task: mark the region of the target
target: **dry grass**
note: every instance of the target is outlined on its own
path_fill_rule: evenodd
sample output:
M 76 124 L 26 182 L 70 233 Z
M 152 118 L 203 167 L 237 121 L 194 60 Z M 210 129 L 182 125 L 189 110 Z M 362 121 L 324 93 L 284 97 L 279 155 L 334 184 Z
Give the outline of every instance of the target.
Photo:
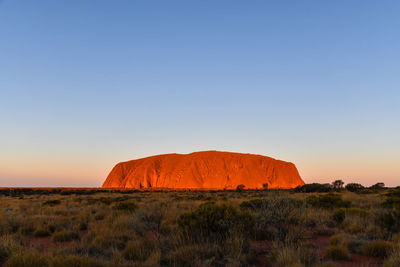
M 323 196 L 327 193 L 293 193 L 284 190 L 252 191 L 166 191 L 125 191 L 64 190 L 60 189 L 47 191 L 43 189 L 30 191 L 21 189 L 0 195 L 0 265 L 11 266 L 238 266 L 264 265 L 267 258 L 273 266 L 331 266 L 335 260 L 348 260 L 352 253 L 362 253 L 373 256 L 386 257 L 385 266 L 398 266 L 400 258 L 399 246 L 393 245 L 400 240 L 400 234 L 390 229 L 397 229 L 399 221 L 381 221 L 388 214 L 394 214 L 394 208 L 382 206 L 384 191 L 377 194 L 357 194 L 349 192 L 337 193 L 341 200 L 334 200 L 336 206 L 330 207 L 327 202 L 316 204 L 307 200 L 311 195 Z M 318 247 L 313 243 L 319 235 L 331 235 L 325 256 L 318 253 Z M 317 200 L 330 201 L 329 197 L 316 198 Z M 342 209 L 335 217 L 335 208 Z

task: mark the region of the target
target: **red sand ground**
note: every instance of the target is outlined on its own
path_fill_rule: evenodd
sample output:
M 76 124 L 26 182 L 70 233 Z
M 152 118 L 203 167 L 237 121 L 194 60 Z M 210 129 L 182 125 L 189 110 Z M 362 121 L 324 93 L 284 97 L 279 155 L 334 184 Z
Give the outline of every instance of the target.
M 356 254 L 352 254 L 351 257 L 351 261 L 335 261 L 336 266 L 353 267 L 378 267 L 383 265 L 383 263 L 382 259 Z M 317 236 L 314 241 L 318 251 L 320 257 L 323 258 L 329 244 L 329 236 Z
M 248 189 L 261 189 L 266 183 L 269 188 L 293 188 L 304 184 L 294 164 L 259 155 L 212 151 L 205 151 L 188 154 L 170 154 L 160 155 L 119 163 L 113 168 L 103 185 L 103 188 L 183 188 L 198 189 L 202 188 L 215 189 L 235 189 L 238 185 L 243 184 Z
M 355 254 L 351 254 L 351 261 L 334 261 L 333 263 L 338 267 L 378 267 L 383 266 L 383 260 L 378 258 L 363 255 Z M 265 267 L 272 266 L 268 259 L 268 254 L 273 246 L 273 243 L 270 241 L 256 241 L 255 244 L 261 252 L 257 257 L 258 263 L 253 266 L 258 267 Z M 329 236 L 316 236 L 311 239 L 312 243 L 317 247 L 315 248 L 317 253 L 320 258 L 323 258 L 326 252 L 327 248 L 329 244 Z

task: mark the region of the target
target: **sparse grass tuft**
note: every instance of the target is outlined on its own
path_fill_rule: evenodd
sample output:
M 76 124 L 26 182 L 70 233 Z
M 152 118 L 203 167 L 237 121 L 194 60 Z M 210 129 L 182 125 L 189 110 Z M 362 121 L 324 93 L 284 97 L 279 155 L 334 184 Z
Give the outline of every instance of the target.
M 4 267 L 45 267 L 50 266 L 49 262 L 47 257 L 37 252 L 22 252 L 13 254 L 9 259 L 5 262 Z
M 155 249 L 155 244 L 146 239 L 141 239 L 143 240 L 139 240 L 129 241 L 126 246 L 123 252 L 125 259 L 132 261 L 145 261 L 152 253 Z
M 390 255 L 385 261 L 383 266 L 386 267 L 396 267 L 400 266 L 400 244 L 398 244 L 394 249 Z

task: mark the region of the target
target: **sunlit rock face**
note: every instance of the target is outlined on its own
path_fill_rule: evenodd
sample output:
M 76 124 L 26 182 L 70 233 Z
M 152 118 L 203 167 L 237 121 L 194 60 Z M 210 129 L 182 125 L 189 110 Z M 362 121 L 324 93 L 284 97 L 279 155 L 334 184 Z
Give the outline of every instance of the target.
M 295 165 L 292 163 L 283 161 L 260 155 L 212 151 L 205 151 L 188 154 L 170 154 L 160 155 L 119 163 L 114 167 L 108 176 L 102 187 L 105 188 L 132 188 L 136 189 L 145 188 L 208 189 L 235 189 L 239 185 L 245 185 L 245 189 L 262 189 L 265 185 L 269 188 L 292 188 L 304 184 Z

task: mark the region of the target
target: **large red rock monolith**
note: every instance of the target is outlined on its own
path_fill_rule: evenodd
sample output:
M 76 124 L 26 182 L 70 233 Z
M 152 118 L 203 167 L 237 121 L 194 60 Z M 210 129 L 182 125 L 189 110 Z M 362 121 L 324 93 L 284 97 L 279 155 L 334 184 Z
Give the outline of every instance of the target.
M 262 188 L 266 185 L 270 188 L 293 188 L 304 184 L 295 165 L 292 163 L 283 161 L 260 155 L 227 152 L 211 151 L 206 151 L 187 154 L 171 154 L 159 155 L 118 163 L 112 170 L 108 176 L 102 187 L 105 188 L 133 188 L 138 189 L 142 188 L 211 189 L 234 189 L 239 185 L 243 184 L 248 189 L 255 189 Z

